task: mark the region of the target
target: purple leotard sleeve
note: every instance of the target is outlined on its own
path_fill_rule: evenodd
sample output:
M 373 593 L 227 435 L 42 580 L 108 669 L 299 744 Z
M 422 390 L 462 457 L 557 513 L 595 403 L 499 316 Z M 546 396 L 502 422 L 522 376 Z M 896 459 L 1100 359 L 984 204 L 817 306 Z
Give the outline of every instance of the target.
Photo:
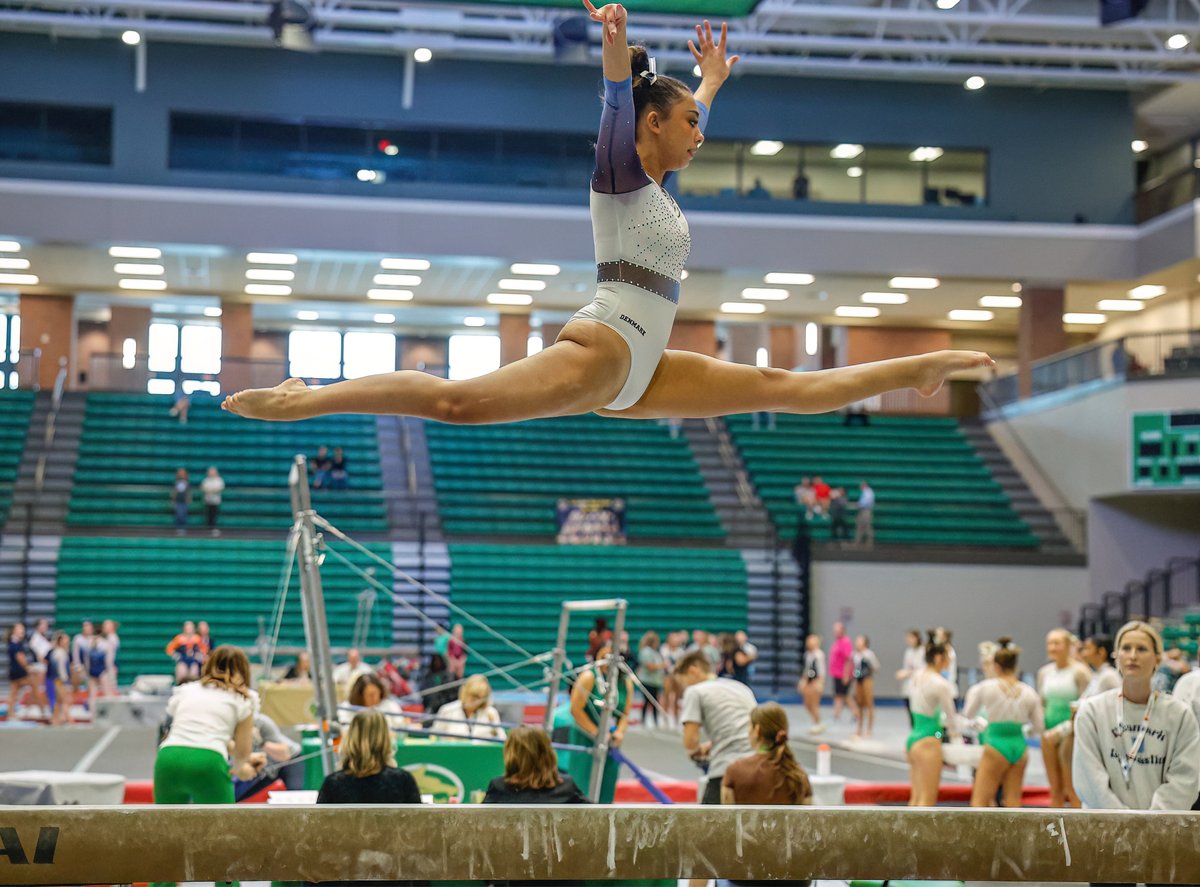
M 616 83 L 605 78 L 604 106 L 596 148 L 596 164 L 592 179 L 592 190 L 600 193 L 615 194 L 632 192 L 645 186 L 649 182 L 636 150 L 635 137 L 635 108 L 633 98 L 631 77 Z

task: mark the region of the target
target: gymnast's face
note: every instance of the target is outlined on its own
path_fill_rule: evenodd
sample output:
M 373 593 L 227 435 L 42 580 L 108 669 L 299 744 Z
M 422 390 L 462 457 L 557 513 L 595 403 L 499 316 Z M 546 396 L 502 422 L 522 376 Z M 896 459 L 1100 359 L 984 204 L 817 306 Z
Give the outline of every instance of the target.
M 658 142 L 657 147 L 665 169 L 676 171 L 687 167 L 704 141 L 699 125 L 699 112 L 695 99 L 689 95 L 681 98 L 671 106 L 669 116 L 663 117 L 654 109 L 646 114 L 645 123 Z

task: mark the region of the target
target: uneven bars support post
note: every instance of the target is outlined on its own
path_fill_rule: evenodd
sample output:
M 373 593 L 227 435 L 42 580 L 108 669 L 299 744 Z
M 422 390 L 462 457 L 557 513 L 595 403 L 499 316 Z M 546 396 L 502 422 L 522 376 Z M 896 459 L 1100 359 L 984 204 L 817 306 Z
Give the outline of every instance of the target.
M 607 688 L 604 701 L 597 726 L 598 730 L 592 756 L 593 760 L 590 774 L 588 795 L 592 803 L 599 803 L 604 771 L 608 759 L 608 750 L 611 743 L 609 727 L 613 720 L 619 694 L 618 681 L 623 679 L 620 673 L 620 653 L 617 648 L 624 628 L 627 603 L 624 599 L 617 599 L 611 602 L 616 608 L 616 619 L 606 673 Z M 627 706 L 633 703 L 627 698 Z
M 561 611 L 556 642 L 553 652 L 552 672 L 547 691 L 547 702 L 543 726 L 545 731 L 549 736 L 553 732 L 554 710 L 557 704 L 557 698 L 566 657 L 566 647 L 570 616 L 570 609 L 564 605 Z
M 324 775 L 328 776 L 335 768 L 333 749 L 333 733 L 337 720 L 337 702 L 329 637 L 320 572 L 320 558 L 317 551 L 318 538 L 313 525 L 313 513 L 308 483 L 307 462 L 305 456 L 297 454 L 289 474 L 289 481 L 294 519 L 299 527 L 300 537 L 298 551 L 301 562 L 300 576 L 301 596 L 304 624 L 310 655 L 321 741 L 321 762 Z

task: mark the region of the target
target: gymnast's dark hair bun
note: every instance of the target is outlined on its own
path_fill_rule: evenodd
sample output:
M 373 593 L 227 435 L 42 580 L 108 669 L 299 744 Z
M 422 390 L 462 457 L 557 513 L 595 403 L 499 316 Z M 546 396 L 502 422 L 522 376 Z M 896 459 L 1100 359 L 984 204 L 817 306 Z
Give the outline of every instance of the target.
M 1007 672 L 1015 671 L 1021 650 L 1013 643 L 1013 639 L 1008 636 L 1003 636 L 997 639 L 999 646 L 993 656 L 993 662 L 1000 671 Z
M 1002 636 L 996 640 L 1000 649 L 1006 649 L 1012 646 L 1013 640 L 1010 636 Z
M 649 56 L 646 47 L 639 45 L 634 45 L 629 47 L 630 62 L 633 80 L 632 84 L 634 88 L 650 85 L 641 75 L 649 70 Z

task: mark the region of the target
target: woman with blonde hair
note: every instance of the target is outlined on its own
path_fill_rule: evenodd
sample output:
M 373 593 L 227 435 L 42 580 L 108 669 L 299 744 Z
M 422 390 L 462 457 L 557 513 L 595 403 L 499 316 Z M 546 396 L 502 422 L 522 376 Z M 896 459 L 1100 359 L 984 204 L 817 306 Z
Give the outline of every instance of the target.
M 528 726 L 515 727 L 509 734 L 503 749 L 504 775 L 490 781 L 483 803 L 502 804 L 578 804 L 589 802 L 571 777 L 559 772 L 557 756 L 548 737 L 542 730 Z
M 362 711 L 355 715 L 340 746 L 340 769 L 326 777 L 319 791 L 317 804 L 416 804 L 422 802 L 415 779 L 410 773 L 396 766 L 393 740 L 386 718 L 378 711 Z
M 230 773 L 230 751 L 234 770 L 249 762 L 257 769 L 266 763 L 265 755 L 252 755 L 253 719 L 258 699 L 250 688 L 250 664 L 241 648 L 225 645 L 215 649 L 205 663 L 199 681 L 177 686 L 167 705 L 167 713 L 171 718 L 171 726 L 157 753 L 154 769 L 154 801 L 160 804 L 233 804 L 235 799 Z
M 1070 764 L 1062 759 L 1061 747 L 1071 726 L 1072 705 L 1082 694 L 1090 682 L 1091 670 L 1073 657 L 1073 635 L 1064 628 L 1050 630 L 1046 637 L 1046 651 L 1050 662 L 1040 668 L 1037 674 L 1037 689 L 1043 700 L 1045 733 L 1042 738 L 1042 753 L 1051 794 L 1050 807 L 1077 807 L 1081 804 L 1073 789 Z
M 1121 686 L 1087 697 L 1080 705 L 1075 719 L 1073 771 L 1082 804 L 1086 809 L 1190 810 L 1200 791 L 1200 729 L 1189 704 L 1152 687 L 1152 679 L 1163 657 L 1163 643 L 1157 631 L 1146 622 L 1133 621 L 1120 628 L 1115 641 L 1116 663 L 1122 679 Z
M 470 739 L 505 739 L 505 730 L 500 725 L 500 715 L 491 701 L 491 687 L 486 677 L 478 674 L 469 677 L 460 686 L 458 700 L 442 706 L 438 711 L 432 730 Z
M 785 710 L 777 702 L 766 702 L 755 707 L 750 714 L 749 739 L 755 753 L 732 762 L 724 773 L 721 786 L 721 800 L 723 804 L 778 805 L 806 805 L 812 803 L 812 788 L 807 774 L 797 761 L 788 743 L 789 725 Z

